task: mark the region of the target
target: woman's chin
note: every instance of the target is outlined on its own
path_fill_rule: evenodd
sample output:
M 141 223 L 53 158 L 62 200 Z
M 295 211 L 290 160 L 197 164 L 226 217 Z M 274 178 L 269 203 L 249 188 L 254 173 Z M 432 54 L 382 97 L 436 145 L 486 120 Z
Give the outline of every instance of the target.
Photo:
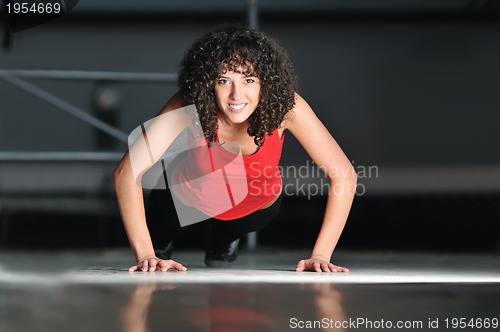
M 231 113 L 227 115 L 226 114 L 226 119 L 230 122 L 236 124 L 242 124 L 248 122 L 248 120 L 250 116 L 250 114 L 240 113 Z

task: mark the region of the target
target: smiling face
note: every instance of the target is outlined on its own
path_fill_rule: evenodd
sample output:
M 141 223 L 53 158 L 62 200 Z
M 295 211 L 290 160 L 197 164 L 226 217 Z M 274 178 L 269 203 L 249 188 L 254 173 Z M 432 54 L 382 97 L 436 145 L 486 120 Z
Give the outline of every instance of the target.
M 242 68 L 238 68 L 234 71 L 225 70 L 221 72 L 219 76 L 215 81 L 215 85 L 214 90 L 216 103 L 220 113 L 226 122 L 237 124 L 242 124 L 247 123 L 250 116 L 255 110 L 259 104 L 260 92 L 260 79 L 251 73 L 247 74 Z

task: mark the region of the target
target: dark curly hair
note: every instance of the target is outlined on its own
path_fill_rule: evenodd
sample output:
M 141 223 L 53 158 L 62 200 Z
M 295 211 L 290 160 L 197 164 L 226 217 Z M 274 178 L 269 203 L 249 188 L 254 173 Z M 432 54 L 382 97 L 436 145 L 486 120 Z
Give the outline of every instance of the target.
M 288 111 L 292 109 L 295 104 L 294 94 L 297 89 L 297 80 L 292 63 L 286 52 L 279 44 L 264 33 L 246 27 L 230 26 L 225 26 L 207 33 L 193 43 L 186 53 L 182 61 L 178 79 L 180 94 L 185 104 L 195 104 L 205 136 L 208 142 L 216 142 L 215 132 L 217 125 L 216 115 L 218 110 L 215 100 L 214 85 L 222 70 L 234 71 L 240 67 L 244 70 L 246 75 L 251 74 L 259 78 L 261 82 L 260 99 L 258 107 L 249 118 L 248 134 L 253 137 L 256 145 L 262 146 L 265 134 L 270 134 L 279 127 Z

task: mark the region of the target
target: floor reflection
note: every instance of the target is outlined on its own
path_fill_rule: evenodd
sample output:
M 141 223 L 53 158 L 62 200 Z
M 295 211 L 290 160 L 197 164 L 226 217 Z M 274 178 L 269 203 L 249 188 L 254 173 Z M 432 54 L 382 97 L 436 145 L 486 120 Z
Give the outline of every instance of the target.
M 147 326 L 147 322 L 148 314 L 152 300 L 153 294 L 159 290 L 171 290 L 176 288 L 176 286 L 168 285 L 158 285 L 154 283 L 143 283 L 138 285 L 131 293 L 128 301 L 121 311 L 119 313 L 118 320 L 121 324 L 123 332 L 146 332 L 150 331 Z
M 167 331 L 198 332 L 248 331 L 273 332 L 296 330 L 325 331 L 345 331 L 395 330 L 375 327 L 381 322 L 421 324 L 423 328 L 403 330 L 427 331 L 430 323 L 439 325 L 435 330 L 445 330 L 445 321 L 456 317 L 500 319 L 500 282 L 487 280 L 499 280 L 499 255 L 470 255 L 372 254 L 349 254 L 342 259 L 350 262 L 351 273 L 341 276 L 329 276 L 310 273 L 299 274 L 285 269 L 289 262 L 295 262 L 298 253 L 255 253 L 240 257 L 240 269 L 217 270 L 196 266 L 200 255 L 184 253 L 184 261 L 192 263 L 189 273 L 126 273 L 131 254 L 127 252 L 98 256 L 91 254 L 32 254 L 0 253 L 0 332 L 90 332 L 163 332 Z M 348 323 L 360 321 L 367 323 L 354 327 Z M 54 267 L 46 262 L 57 262 L 59 270 L 53 271 Z
M 341 293 L 331 284 L 304 284 L 300 285 L 244 284 L 227 285 L 215 284 L 192 284 L 171 285 L 147 283 L 138 285 L 131 293 L 128 301 L 118 315 L 123 332 L 147 332 L 160 330 L 162 325 L 170 327 L 177 327 L 183 330 L 219 332 L 226 331 L 240 332 L 251 331 L 277 331 L 287 329 L 295 325 L 302 326 L 313 324 L 316 330 L 329 331 L 346 331 L 341 328 L 335 328 L 334 322 L 345 320 L 346 316 L 341 304 L 342 298 Z
M 314 299 L 316 306 L 317 320 L 321 322 L 321 331 L 346 331 L 339 322 L 343 322 L 347 321 L 347 317 L 342 305 L 342 297 L 340 292 L 334 288 L 334 285 L 325 283 L 320 283 L 316 284 L 306 285 L 312 287 L 315 292 Z
M 446 318 L 455 317 L 468 317 L 499 318 L 498 309 L 500 302 L 500 284 L 343 284 L 323 283 L 289 284 L 265 283 L 171 283 L 159 282 L 146 276 L 136 284 L 107 283 L 0 284 L 0 331 L 16 332 L 35 331 L 61 332 L 115 331 L 119 332 L 192 331 L 209 332 L 286 331 L 295 330 L 334 331 L 353 330 L 352 326 L 344 323 L 362 318 L 375 324 L 382 320 L 395 323 L 401 321 L 424 324 L 439 321 L 442 327 Z M 372 330 L 365 325 L 354 328 L 361 331 Z

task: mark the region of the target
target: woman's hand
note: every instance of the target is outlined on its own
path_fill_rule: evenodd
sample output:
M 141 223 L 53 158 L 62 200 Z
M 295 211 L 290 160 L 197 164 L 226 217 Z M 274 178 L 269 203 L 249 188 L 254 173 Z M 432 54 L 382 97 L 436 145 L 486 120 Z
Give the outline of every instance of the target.
M 327 261 L 320 258 L 311 257 L 311 258 L 304 260 L 300 260 L 297 265 L 296 270 L 298 272 L 306 271 L 325 272 L 349 272 L 348 268 L 337 266 Z
M 185 271 L 188 269 L 181 264 L 173 260 L 163 260 L 158 258 L 154 256 L 148 256 L 139 260 L 136 265 L 129 268 L 129 272 L 140 271 L 147 272 L 151 272 L 158 271 L 165 272 L 169 270 L 169 269 L 173 269 L 179 271 Z

